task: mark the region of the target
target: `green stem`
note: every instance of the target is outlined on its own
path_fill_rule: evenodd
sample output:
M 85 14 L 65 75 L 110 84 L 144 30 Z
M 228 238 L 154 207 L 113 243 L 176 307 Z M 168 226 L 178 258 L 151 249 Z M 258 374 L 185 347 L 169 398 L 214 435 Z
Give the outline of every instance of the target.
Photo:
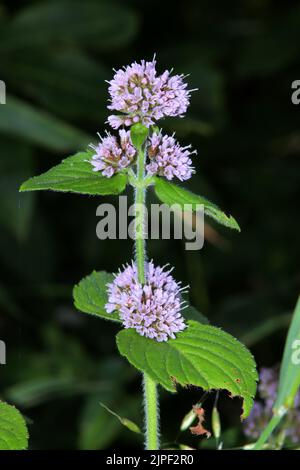
M 137 170 L 137 184 L 135 188 L 135 242 L 136 256 L 138 275 L 139 283 L 140 281 L 143 285 L 145 281 L 145 240 L 144 235 L 145 213 L 146 189 L 143 185 L 145 174 L 145 156 L 144 152 L 142 148 L 140 148 L 138 153 Z
M 280 414 L 273 415 L 273 416 L 255 444 L 251 449 L 252 450 L 261 450 L 264 445 L 267 441 L 274 430 L 280 422 L 283 417 L 285 413 L 278 413 Z
M 137 175 L 135 187 L 135 241 L 136 259 L 139 283 L 145 284 L 145 236 L 144 232 L 145 216 L 146 186 L 144 183 L 145 177 L 145 153 L 142 147 L 138 149 L 137 170 Z M 146 450 L 159 450 L 159 435 L 158 431 L 159 427 L 158 400 L 156 383 L 144 372 L 144 401 L 146 421 Z
M 148 374 L 144 373 L 144 401 L 145 407 L 146 429 L 146 450 L 159 450 L 159 433 L 158 435 L 159 424 L 158 403 L 157 388 L 156 384 Z

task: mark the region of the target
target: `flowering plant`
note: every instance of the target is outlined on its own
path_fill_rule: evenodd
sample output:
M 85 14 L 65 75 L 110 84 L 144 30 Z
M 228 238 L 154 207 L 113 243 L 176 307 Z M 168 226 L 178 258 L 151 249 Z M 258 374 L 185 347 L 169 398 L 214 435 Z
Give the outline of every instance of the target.
M 279 371 L 279 367 L 269 368 L 264 367 L 260 369 L 258 391 L 260 401 L 256 400 L 249 416 L 244 422 L 244 432 L 247 437 L 252 440 L 257 440 L 260 436 L 262 428 L 265 428 L 272 417 L 274 404 L 278 393 Z M 286 411 L 284 418 L 278 427 L 277 431 L 270 441 L 270 443 L 274 448 L 283 446 L 284 440 L 291 444 L 298 444 L 300 440 L 300 390 L 296 390 L 293 406 Z
M 146 193 L 151 187 L 160 201 L 170 206 L 175 203 L 194 212 L 201 203 L 205 214 L 219 223 L 235 230 L 240 230 L 236 220 L 222 212 L 217 206 L 201 196 L 194 194 L 175 184 L 171 180 L 185 181 L 191 177 L 194 171 L 191 158 L 194 153 L 189 146 L 183 147 L 171 136 L 166 135 L 156 126 L 157 121 L 167 116 L 183 117 L 187 110 L 192 90 L 188 90 L 184 75 L 173 75 L 168 71 L 158 75 L 155 61 L 136 63 L 117 71 L 109 84 L 110 103 L 108 108 L 115 113 L 108 117 L 108 124 L 117 131 L 116 136 L 108 132 L 97 144 L 64 160 L 60 164 L 41 175 L 30 179 L 21 186 L 21 191 L 50 190 L 96 195 L 121 194 L 129 184 L 135 191 L 135 259 L 115 275 L 101 271 L 93 273 L 83 279 L 74 288 L 74 302 L 78 310 L 115 322 L 122 327 L 116 337 L 119 352 L 135 367 L 144 374 L 144 397 L 146 420 L 146 449 L 159 449 L 158 384 L 170 392 L 176 392 L 176 385 L 200 387 L 206 391 L 225 389 L 233 396 L 240 396 L 243 400 L 242 418 L 247 417 L 251 409 L 256 389 L 257 375 L 253 358 L 249 351 L 232 336 L 213 326 L 190 304 L 187 295 L 188 289 L 175 280 L 169 268 L 157 266 L 147 259 L 144 230 Z

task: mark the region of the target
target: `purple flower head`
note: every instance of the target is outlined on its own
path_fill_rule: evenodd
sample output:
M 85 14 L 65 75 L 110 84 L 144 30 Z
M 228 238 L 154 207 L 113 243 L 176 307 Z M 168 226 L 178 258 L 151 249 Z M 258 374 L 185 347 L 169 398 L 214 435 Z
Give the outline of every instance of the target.
M 262 402 L 255 401 L 251 410 L 249 417 L 245 420 L 243 428 L 245 435 L 250 438 L 254 440 L 258 439 L 262 431 L 265 427 L 270 419 L 272 415 L 272 410 L 263 406 Z
M 181 294 L 183 290 L 170 274 L 171 270 L 167 271 L 160 267 L 155 267 L 152 262 L 146 263 L 146 271 L 145 275 L 146 281 L 143 286 L 138 280 L 137 269 L 135 264 L 128 265 L 116 275 L 114 281 L 108 285 L 108 291 L 109 297 L 108 302 L 105 307 L 107 312 L 110 313 L 117 310 L 125 328 L 134 328 L 139 334 L 160 342 L 166 341 L 170 338 L 175 338 L 175 333 L 184 330 L 186 326 L 181 315 L 181 311 L 183 307 L 183 303 L 181 299 Z
M 166 71 L 161 75 L 157 75 L 155 58 L 150 62 L 142 60 L 140 64 L 135 62 L 128 66 L 116 71 L 114 77 L 109 83 L 110 104 L 108 109 L 124 113 L 124 115 L 111 115 L 108 119 L 109 124 L 116 129 L 122 125 L 129 126 L 137 122 L 141 122 L 148 127 L 163 117 L 168 116 L 183 116 L 188 108 L 191 90 L 187 90 L 187 85 L 184 81 L 184 75 L 171 75 L 171 71 Z
M 245 435 L 254 440 L 258 438 L 265 427 L 272 417 L 272 408 L 274 404 L 278 387 L 279 371 L 277 366 L 272 368 L 260 368 L 260 377 L 258 389 L 259 398 L 263 401 L 255 401 L 249 417 L 245 420 L 243 428 Z M 299 391 L 295 398 L 294 408 L 290 408 L 287 413 L 278 430 L 284 430 L 286 438 L 295 443 L 300 442 L 300 412 L 299 408 L 300 402 L 300 393 Z
M 194 170 L 190 156 L 197 151 L 190 151 L 191 146 L 181 147 L 173 136 L 162 135 L 161 133 L 152 133 L 148 147 L 148 154 L 150 162 L 146 167 L 148 174 L 153 175 L 157 174 L 165 177 L 169 180 L 171 180 L 175 177 L 182 181 L 189 179 L 194 172 Z
M 93 171 L 101 171 L 103 176 L 109 177 L 129 166 L 134 161 L 136 154 L 136 150 L 132 144 L 129 131 L 121 130 L 119 132 L 119 140 L 108 132 L 105 137 L 99 136 L 101 141 L 98 145 L 90 145 L 96 153 L 92 158 L 91 163 L 93 167 Z

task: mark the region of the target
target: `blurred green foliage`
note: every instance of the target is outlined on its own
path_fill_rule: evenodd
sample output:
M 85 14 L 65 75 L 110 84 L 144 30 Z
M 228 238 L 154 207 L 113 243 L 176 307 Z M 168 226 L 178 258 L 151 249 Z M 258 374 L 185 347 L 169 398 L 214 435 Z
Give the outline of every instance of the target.
M 141 445 L 140 436 L 130 432 L 102 406 L 100 401 L 122 417 L 132 420 L 141 427 L 140 378 L 117 354 L 113 336 L 118 328 L 110 323 L 87 317 L 74 310 L 71 298 L 72 286 L 93 269 L 113 271 L 133 255 L 129 241 L 99 241 L 96 237 L 96 208 L 101 199 L 57 194 L 18 194 L 18 186 L 28 177 L 46 170 L 97 138 L 96 131 L 103 132 L 107 111 L 107 83 L 114 68 L 157 54 L 159 69 L 174 67 L 176 72 L 189 74 L 190 87 L 200 89 L 192 94 L 192 103 L 186 119 L 161 121 L 163 128 L 199 150 L 195 162 L 197 173 L 189 183 L 189 188 L 212 199 L 236 218 L 242 229 L 241 235 L 213 225 L 207 226 L 205 248 L 199 252 L 187 252 L 180 241 L 149 241 L 149 255 L 159 263 L 170 262 L 175 265 L 175 276 L 190 284 L 193 303 L 212 321 L 248 343 L 259 365 L 272 365 L 280 360 L 291 311 L 299 292 L 299 200 L 300 108 L 291 103 L 291 83 L 300 77 L 299 41 L 300 37 L 300 8 L 296 1 L 279 2 L 275 0 L 228 2 L 201 0 L 169 1 L 147 0 L 27 1 L 11 2 L 5 0 L 0 5 L 0 79 L 6 81 L 7 103 L 0 106 L 1 157 L 0 162 L 0 338 L 7 343 L 7 366 L 0 366 L 0 398 L 16 404 L 23 412 L 29 425 L 31 449 L 133 447 Z M 165 442 L 199 446 L 198 437 L 178 433 L 182 418 L 200 398 L 197 390 L 182 390 L 175 396 L 161 395 L 162 431 Z M 218 408 L 228 445 L 245 444 L 239 425 L 239 402 L 221 393 Z M 208 427 L 212 397 L 206 400 Z M 113 196 L 105 201 L 117 201 Z

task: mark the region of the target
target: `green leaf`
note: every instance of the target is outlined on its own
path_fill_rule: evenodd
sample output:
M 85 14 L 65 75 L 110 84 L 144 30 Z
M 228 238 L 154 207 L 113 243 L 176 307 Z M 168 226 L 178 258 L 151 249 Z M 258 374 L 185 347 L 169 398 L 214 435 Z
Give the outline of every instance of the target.
M 75 149 L 79 147 L 86 147 L 91 140 L 88 135 L 43 111 L 41 111 L 21 100 L 11 96 L 7 96 L 7 101 L 5 106 L 0 106 L 0 131 L 9 135 L 16 136 L 48 149 L 59 151 L 67 151 Z
M 16 408 L 3 402 L 0 402 L 0 450 L 25 450 L 28 445 L 28 433 L 24 418 Z
M 155 381 L 171 392 L 176 392 L 176 382 L 183 386 L 192 385 L 200 387 L 205 390 L 222 389 L 228 390 L 232 396 L 239 396 L 243 398 L 243 418 L 248 416 L 252 406 L 256 388 L 257 374 L 253 357 L 247 349 L 232 336 L 215 327 L 190 321 L 187 329 L 179 333 L 175 339 L 160 343 L 142 336 L 132 329 L 124 329 L 117 334 L 117 343 L 119 351 L 136 368 L 146 373 Z
M 296 394 L 300 386 L 300 298 L 299 296 L 295 309 L 289 330 L 284 351 L 283 360 L 281 366 L 279 383 L 276 401 L 273 408 L 275 413 L 280 412 L 281 407 L 288 408 L 293 407 Z
M 93 172 L 93 167 L 89 161 L 93 153 L 88 151 L 86 152 L 80 152 L 75 155 L 64 160 L 59 164 L 40 176 L 34 177 L 22 184 L 20 191 L 49 190 L 80 193 L 80 194 L 101 195 L 118 194 L 124 191 L 127 182 L 127 178 L 125 174 L 119 174 L 110 178 L 104 177 L 97 172 Z
M 81 280 L 78 285 L 75 286 L 73 292 L 74 304 L 77 309 L 85 313 L 88 313 L 109 320 L 119 322 L 121 321 L 117 311 L 110 314 L 106 312 L 105 305 L 108 301 L 107 290 L 107 284 L 113 281 L 114 275 L 103 271 L 99 272 L 94 271 L 94 272 Z
M 8 49 L 17 49 L 45 47 L 50 44 L 58 44 L 61 48 L 63 44 L 78 43 L 81 47 L 90 46 L 94 49 L 107 52 L 118 47 L 123 47 L 130 42 L 137 32 L 138 22 L 136 14 L 129 7 L 107 0 L 96 1 L 92 0 L 65 0 L 57 1 L 41 2 L 30 4 L 27 8 L 23 8 L 20 12 L 11 22 L 2 37 L 1 47 Z
M 138 123 L 134 125 L 133 125 L 130 130 L 131 139 L 133 144 L 137 149 L 141 148 L 145 141 L 147 137 L 149 132 L 148 128 L 141 124 L 142 123 Z
M 237 222 L 232 216 L 228 216 L 223 212 L 214 204 L 202 196 L 197 195 L 164 179 L 156 176 L 153 180 L 155 181 L 155 192 L 158 198 L 164 203 L 170 206 L 174 204 L 178 204 L 183 207 L 185 204 L 192 205 L 192 210 L 196 210 L 198 205 L 204 205 L 204 213 L 208 216 L 212 218 L 220 224 L 233 229 L 240 231 L 240 228 Z

